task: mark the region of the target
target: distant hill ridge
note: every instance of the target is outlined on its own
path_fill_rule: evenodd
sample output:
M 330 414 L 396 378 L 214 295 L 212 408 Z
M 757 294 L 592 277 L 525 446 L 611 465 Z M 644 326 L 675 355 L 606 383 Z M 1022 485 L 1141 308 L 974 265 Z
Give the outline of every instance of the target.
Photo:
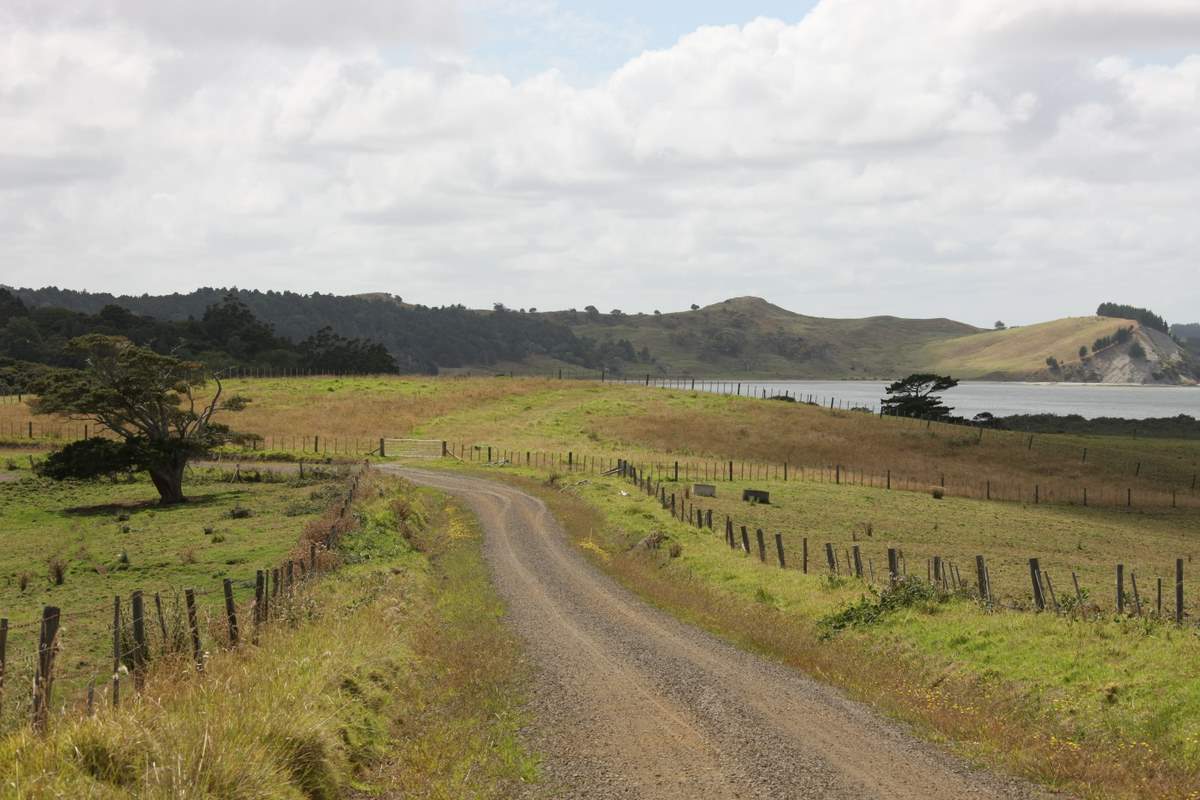
M 881 316 L 852 319 L 824 318 L 795 313 L 758 297 L 742 296 L 685 311 L 627 314 L 593 309 L 538 312 L 506 309 L 472 310 L 459 305 L 434 308 L 410 304 L 389 293 L 371 293 L 351 296 L 214 288 L 203 288 L 186 294 L 125 296 L 50 288 L 13 290 L 29 306 L 53 306 L 94 313 L 111 303 L 151 317 L 176 320 L 201 317 L 205 309 L 231 293 L 282 335 L 300 339 L 326 326 L 344 336 L 368 338 L 383 343 L 406 371 L 489 369 L 549 373 L 561 366 L 608 371 L 615 374 L 658 374 L 807 379 L 889 378 L 919 371 L 945 372 L 961 379 L 1098 381 L 1136 383 L 1195 383 L 1200 372 L 1193 357 L 1168 335 L 1135 320 L 1103 316 L 1074 317 L 1004 330 L 987 330 L 946 318 L 921 319 Z M 1106 312 L 1126 306 L 1105 303 Z

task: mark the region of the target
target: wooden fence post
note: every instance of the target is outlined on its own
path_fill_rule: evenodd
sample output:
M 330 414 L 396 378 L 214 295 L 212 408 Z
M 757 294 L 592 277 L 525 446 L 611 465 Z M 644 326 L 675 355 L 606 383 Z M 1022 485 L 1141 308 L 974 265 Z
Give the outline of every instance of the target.
M 1040 577 L 1040 566 L 1037 558 L 1030 558 L 1029 563 L 1030 575 L 1033 588 L 1033 593 L 1034 601 L 1038 611 L 1045 611 L 1045 600 L 1042 589 Z
M 160 595 L 158 592 L 155 592 L 154 599 L 156 610 L 156 614 L 162 638 L 162 652 L 166 654 L 169 650 L 168 633 Z
M 780 568 L 785 570 L 786 566 L 784 548 L 781 532 L 776 532 L 774 535 L 776 547 L 778 562 Z
M 808 538 L 804 537 L 802 540 L 802 574 L 808 574 L 808 563 L 809 559 L 808 554 Z
M 113 608 L 113 658 L 111 703 L 114 708 L 119 707 L 120 691 L 120 674 L 122 650 L 121 643 L 121 603 L 120 596 L 115 596 Z
M 141 590 L 135 590 L 131 596 L 132 631 L 134 640 L 133 663 L 134 681 L 135 689 L 140 690 L 144 683 L 144 676 L 147 657 L 147 649 L 144 614 L 143 594 Z
M 263 602 L 265 591 L 265 579 L 263 569 L 257 569 L 255 579 L 255 599 L 254 603 L 252 643 L 258 644 L 259 627 L 266 621 L 263 617 Z
M 233 648 L 238 645 L 238 628 L 231 579 L 225 578 L 223 581 L 223 586 L 230 644 Z
M 744 554 L 749 555 L 750 551 L 750 545 L 747 527 L 743 525 L 744 526 L 740 526 L 742 543 Z
M 0 618 L 0 704 L 2 704 L 4 691 L 4 684 L 7 660 L 7 642 L 9 623 L 8 618 Z
M 1123 564 L 1116 564 L 1116 606 L 1118 615 L 1124 613 L 1124 569 Z
M 991 600 L 987 585 L 985 559 L 983 555 L 978 555 L 975 557 L 977 576 L 977 581 L 981 600 L 986 604 L 991 605 Z
M 37 669 L 33 701 L 33 722 L 35 730 L 41 732 L 45 730 L 51 698 L 54 660 L 60 617 L 60 608 L 46 605 L 43 610 L 39 639 Z
M 192 643 L 193 657 L 198 671 L 203 671 L 203 657 L 195 603 L 194 589 L 188 588 L 185 592 L 186 614 Z
M 891 584 L 896 583 L 899 577 L 899 566 L 897 549 L 893 547 L 887 548 L 888 570 L 888 579 Z
M 834 554 L 832 543 L 826 542 L 825 547 L 827 560 L 827 564 L 831 574 L 836 575 L 838 574 L 837 563 Z
M 855 577 L 862 579 L 863 575 L 860 547 L 856 542 L 852 547 L 854 574 L 855 572 Z
M 1177 625 L 1181 625 L 1183 621 L 1184 611 L 1183 572 L 1183 559 L 1176 559 L 1175 578 L 1175 621 Z
M 310 562 L 309 566 L 310 572 L 315 573 L 317 569 L 317 545 L 315 541 L 310 541 L 309 556 Z

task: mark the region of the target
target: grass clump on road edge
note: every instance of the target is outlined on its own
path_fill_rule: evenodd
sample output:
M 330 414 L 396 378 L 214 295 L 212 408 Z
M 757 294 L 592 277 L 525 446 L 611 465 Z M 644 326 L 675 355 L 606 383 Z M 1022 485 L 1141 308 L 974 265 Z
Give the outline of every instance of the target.
M 536 763 L 519 741 L 521 684 L 517 646 L 501 625 L 502 606 L 490 588 L 479 550 L 480 534 L 466 514 L 439 495 L 392 478 L 372 477 L 355 508 L 356 527 L 343 540 L 357 561 L 312 583 L 307 616 L 265 629 L 258 644 L 211 654 L 200 677 L 187 661 L 160 661 L 152 670 L 142 693 L 129 692 L 120 710 L 99 709 L 94 717 L 56 718 L 45 737 L 22 730 L 0 740 L 0 797 L 174 798 L 179 797 L 330 798 L 388 792 L 408 797 L 508 797 L 516 785 L 536 779 Z M 397 508 L 419 509 L 401 520 Z

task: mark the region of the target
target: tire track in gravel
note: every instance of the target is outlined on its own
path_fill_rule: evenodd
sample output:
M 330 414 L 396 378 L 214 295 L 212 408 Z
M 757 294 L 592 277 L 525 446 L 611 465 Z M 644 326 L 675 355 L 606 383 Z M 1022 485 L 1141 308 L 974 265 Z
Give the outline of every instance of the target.
M 400 467 L 383 467 L 416 482 L 459 496 L 476 513 L 485 533 L 484 553 L 515 630 L 522 638 L 537 675 L 530 703 L 536 725 L 532 743 L 545 755 L 544 770 L 553 798 L 704 798 L 799 798 L 919 800 L 1020 800 L 1053 796 L 1023 781 L 977 769 L 908 733 L 903 727 L 794 670 L 739 649 L 650 606 L 597 570 L 571 544 L 543 502 L 513 487 L 473 477 Z

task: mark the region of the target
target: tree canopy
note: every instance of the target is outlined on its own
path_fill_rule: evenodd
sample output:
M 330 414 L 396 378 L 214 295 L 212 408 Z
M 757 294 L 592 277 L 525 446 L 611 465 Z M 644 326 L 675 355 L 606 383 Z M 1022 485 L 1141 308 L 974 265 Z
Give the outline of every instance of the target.
M 1136 307 L 1131 305 L 1106 302 L 1100 304 L 1097 310 L 1098 316 L 1135 320 L 1145 326 L 1165 333 L 1169 333 L 1169 327 L 1166 321 L 1161 317 L 1148 309 Z
M 36 379 L 33 388 L 37 395 L 31 406 L 36 414 L 60 414 L 76 420 L 93 422 L 115 436 L 115 440 L 96 438 L 70 444 L 50 456 L 42 472 L 53 478 L 90 477 L 122 471 L 147 470 L 164 504 L 184 502 L 182 486 L 186 462 L 230 438 L 229 429 L 212 421 L 220 406 L 222 386 L 217 377 L 215 390 L 202 400 L 197 394 L 209 381 L 200 364 L 157 353 L 120 337 L 91 334 L 71 340 L 68 346 L 83 361 L 83 368 L 48 371 Z
M 943 376 L 927 373 L 917 373 L 892 383 L 884 389 L 887 396 L 880 401 L 886 413 L 897 415 L 933 419 L 944 419 L 949 417 L 954 408 L 945 406 L 937 393 L 943 392 L 958 385 L 958 381 L 948 376 Z
M 28 307 L 18 296 L 0 287 L 0 356 L 18 361 L 64 367 L 82 367 L 80 352 L 68 346 L 70 340 L 89 334 L 119 336 L 155 352 L 203 362 L 215 368 L 247 366 L 276 368 L 335 369 L 339 372 L 396 372 L 399 366 L 389 352 L 378 342 L 317 331 L 299 344 L 276 333 L 273 326 L 261 319 L 237 297 L 229 294 L 205 307 L 199 319 L 169 320 L 140 315 L 120 305 L 108 304 L 93 313 L 50 307 Z
M 589 337 L 577 335 L 568 325 L 548 314 L 521 313 L 498 303 L 486 314 L 458 305 L 435 307 L 402 303 L 399 297 L 386 295 L 357 296 L 204 288 L 186 294 L 127 296 L 87 293 L 49 287 L 41 289 L 17 289 L 13 293 L 34 317 L 73 318 L 72 330 L 57 342 L 92 331 L 123 336 L 163 353 L 183 344 L 182 356 L 198 359 L 214 367 L 247 366 L 312 368 L 303 344 L 326 328 L 343 339 L 360 341 L 354 352 L 362 361 L 337 363 L 339 372 L 372 371 L 376 359 L 385 352 L 396 362 L 390 371 L 435 374 L 439 369 L 520 361 L 537 354 L 587 368 L 619 372 L 624 364 L 618 354 Z M 125 326 L 96 322 L 107 305 L 129 310 Z M 589 319 L 602 316 L 594 306 L 587 306 Z M 0 330 L 4 327 L 3 305 L 0 300 Z M 166 335 L 150 335 L 144 325 Z

